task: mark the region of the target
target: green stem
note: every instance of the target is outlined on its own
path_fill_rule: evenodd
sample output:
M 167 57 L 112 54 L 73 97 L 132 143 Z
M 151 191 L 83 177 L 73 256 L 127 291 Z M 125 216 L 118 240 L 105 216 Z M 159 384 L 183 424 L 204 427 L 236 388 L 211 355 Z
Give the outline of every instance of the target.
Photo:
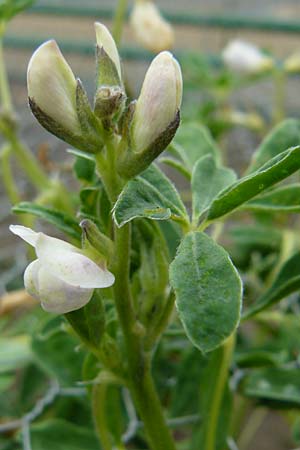
M 94 421 L 101 445 L 102 450 L 112 450 L 113 448 L 110 432 L 109 432 L 106 419 L 107 415 L 105 410 L 107 389 L 109 387 L 105 384 L 97 384 L 93 387 L 92 400 L 92 406 Z
M 126 17 L 127 5 L 128 0 L 119 0 L 115 12 L 113 24 L 113 29 L 112 33 L 117 46 L 119 46 L 122 38 L 123 27 L 124 23 Z
M 130 260 L 129 256 L 131 235 L 130 225 L 126 225 L 121 228 L 115 227 L 115 258 L 114 271 L 116 279 L 114 286 L 116 307 L 124 337 L 128 359 L 129 388 L 137 409 L 144 423 L 145 430 L 151 450 L 175 450 L 175 446 L 163 415 L 162 408 L 152 379 L 149 356 L 144 352 L 142 344 L 142 339 L 135 331 L 135 317 L 129 279 Z
M 5 112 L 12 112 L 13 109 L 10 91 L 7 74 L 5 65 L 4 61 L 3 48 L 3 31 L 5 31 L 1 29 L 0 36 L 0 91 L 1 103 L 2 107 Z
M 203 450 L 216 450 L 216 445 L 217 427 L 218 425 L 219 415 L 225 388 L 228 376 L 228 371 L 231 361 L 232 353 L 234 348 L 235 340 L 235 336 L 234 334 L 226 340 L 223 346 L 222 359 L 219 372 L 213 394 L 209 415 L 209 422 L 207 428 Z

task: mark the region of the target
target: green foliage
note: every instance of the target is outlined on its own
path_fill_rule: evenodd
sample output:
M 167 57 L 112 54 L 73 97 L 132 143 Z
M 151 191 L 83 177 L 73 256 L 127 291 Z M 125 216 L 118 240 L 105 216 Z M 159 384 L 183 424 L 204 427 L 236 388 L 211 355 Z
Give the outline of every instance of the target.
M 154 165 L 153 165 L 139 176 L 129 182 L 120 195 L 115 205 L 113 214 L 116 224 L 120 227 L 124 225 L 135 218 L 142 217 L 155 220 L 165 220 L 171 218 L 175 220 L 187 220 L 187 215 L 185 207 L 181 200 L 179 195 L 176 189 L 169 179 Z
M 19 214 L 30 214 L 36 217 L 40 218 L 49 223 L 53 225 L 71 237 L 75 239 L 80 240 L 81 234 L 81 230 L 79 226 L 77 221 L 73 219 L 73 217 L 66 214 L 60 211 L 50 208 L 39 205 L 32 202 L 21 202 L 12 208 L 13 212 Z
M 208 352 L 220 346 L 235 330 L 239 322 L 242 297 L 242 285 L 241 280 L 226 251 L 205 234 L 198 232 L 193 232 L 186 235 L 179 247 L 177 255 L 170 267 L 170 282 L 176 293 L 176 302 L 178 313 L 187 334 L 192 343 L 203 352 Z
M 232 184 L 236 181 L 236 175 L 234 171 L 230 169 L 222 167 L 218 167 L 212 155 L 206 155 L 197 161 L 193 169 L 191 182 L 193 202 L 193 217 L 198 218 L 202 212 L 208 208 L 216 196 L 224 189 Z
M 92 429 L 90 429 L 76 425 L 61 419 L 49 419 L 43 422 L 35 424 L 31 427 L 31 432 L 32 450 L 82 450 L 83 448 L 96 450 L 101 448 L 100 447 L 99 443 Z
M 210 135 L 209 130 L 197 122 L 193 123 L 182 124 L 177 133 L 168 150 L 184 165 L 185 170 L 191 173 L 196 162 L 202 157 L 206 155 L 212 155 L 218 162 L 220 159 L 220 151 Z
M 248 172 L 252 172 L 257 170 L 271 159 L 278 155 L 287 149 L 287 148 L 299 146 L 300 142 L 300 121 L 295 119 L 286 119 L 275 127 L 265 138 L 256 151 L 253 155 L 251 164 L 248 169 Z
M 292 293 L 300 290 L 300 253 L 298 252 L 287 260 L 283 265 L 276 278 L 268 290 L 258 299 L 256 303 L 252 306 L 244 313 L 244 317 L 247 318 L 269 307 L 278 302 Z
M 263 211 L 277 213 L 300 213 L 300 185 L 298 182 L 297 184 L 285 185 L 269 191 L 257 197 L 253 200 L 245 204 L 244 208 L 248 210 L 253 210 L 258 212 Z
M 220 193 L 212 203 L 207 212 L 207 216 L 208 220 L 213 220 L 229 213 L 237 208 L 266 189 L 288 177 L 300 168 L 300 147 L 295 147 L 281 153 L 273 158 L 255 172 L 239 180 L 224 191 Z

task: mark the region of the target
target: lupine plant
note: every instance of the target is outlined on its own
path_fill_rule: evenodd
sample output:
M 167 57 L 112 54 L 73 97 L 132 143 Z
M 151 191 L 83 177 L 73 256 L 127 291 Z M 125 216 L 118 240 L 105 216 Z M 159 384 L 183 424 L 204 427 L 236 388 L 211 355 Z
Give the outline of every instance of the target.
M 245 416 L 250 415 L 251 431 L 261 416 L 260 404 L 276 407 L 290 407 L 288 416 L 294 427 L 294 440 L 299 442 L 299 423 L 296 413 L 300 403 L 299 358 L 299 332 L 300 242 L 297 233 L 297 217 L 288 214 L 300 212 L 298 172 L 300 168 L 300 125 L 298 120 L 287 119 L 268 134 L 256 151 L 245 173 L 240 177 L 224 164 L 222 152 L 204 127 L 198 123 L 179 123 L 183 84 L 180 65 L 170 52 L 163 51 L 154 58 L 147 70 L 138 100 L 127 99 L 121 63 L 116 43 L 104 24 L 96 23 L 96 87 L 92 107 L 81 81 L 76 78 L 55 41 L 47 41 L 35 51 L 28 65 L 28 94 L 31 111 L 44 128 L 70 145 L 69 153 L 74 157 L 74 173 L 80 185 L 79 193 L 73 195 L 76 214 L 36 202 L 22 202 L 14 206 L 13 212 L 39 218 L 54 225 L 70 242 L 18 225 L 11 225 L 10 230 L 34 248 L 37 258 L 30 262 L 24 273 L 25 288 L 41 305 L 36 316 L 38 327 L 32 317 L 25 325 L 33 328 L 31 350 L 39 362 L 37 367 L 31 362 L 22 382 L 27 387 L 35 377 L 39 381 L 28 397 L 39 396 L 46 376 L 53 380 L 50 390 L 22 420 L 0 426 L 2 433 L 20 428 L 28 450 L 28 426 L 43 413 L 42 421 L 31 426 L 32 449 L 37 450 L 60 448 L 63 441 L 65 450 L 81 448 L 111 450 L 137 449 L 168 450 L 182 449 L 199 450 L 246 449 L 250 439 Z M 189 184 L 189 195 L 181 196 L 174 184 L 162 170 L 159 162 L 168 163 Z M 70 395 L 72 403 L 60 398 Z

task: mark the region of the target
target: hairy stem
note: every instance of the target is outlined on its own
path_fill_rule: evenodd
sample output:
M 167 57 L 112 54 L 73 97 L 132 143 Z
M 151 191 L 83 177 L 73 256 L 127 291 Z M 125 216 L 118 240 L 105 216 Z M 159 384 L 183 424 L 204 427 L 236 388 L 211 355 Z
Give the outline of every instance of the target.
M 3 31 L 1 26 L 0 37 L 0 89 L 1 105 L 4 111 L 7 112 L 12 112 L 12 103 L 10 90 L 8 80 L 6 69 L 4 62 L 3 47 Z
M 126 225 L 119 229 L 115 226 L 115 260 L 114 271 L 116 279 L 114 286 L 115 300 L 119 318 L 125 341 L 128 359 L 129 388 L 137 409 L 144 423 L 145 430 L 151 450 L 175 450 L 175 446 L 163 415 L 162 408 L 152 379 L 150 357 L 143 351 L 142 339 L 135 331 L 135 315 L 131 295 L 129 278 L 130 260 L 129 255 L 131 234 L 130 225 Z

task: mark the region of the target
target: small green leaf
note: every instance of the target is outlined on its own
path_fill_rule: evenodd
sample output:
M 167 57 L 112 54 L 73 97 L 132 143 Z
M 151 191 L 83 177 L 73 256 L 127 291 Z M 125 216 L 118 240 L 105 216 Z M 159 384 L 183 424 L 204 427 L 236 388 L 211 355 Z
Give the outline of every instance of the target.
M 29 336 L 23 335 L 6 338 L 0 338 L 0 374 L 11 371 L 15 371 L 21 367 L 25 366 L 32 358 L 32 354 L 30 348 L 30 341 Z
M 294 292 L 300 290 L 300 252 L 298 252 L 285 262 L 271 287 L 258 299 L 256 303 L 247 310 L 245 312 L 243 316 L 244 319 L 248 318 L 261 311 L 273 305 L 289 295 Z
M 300 406 L 300 385 L 299 368 L 282 368 L 270 367 L 272 368 L 259 369 L 251 371 L 245 378 L 242 383 L 242 390 L 243 394 L 249 397 L 275 401 L 291 404 L 295 406 Z
M 51 224 L 68 235 L 77 240 L 80 240 L 81 236 L 81 229 L 77 222 L 70 216 L 57 210 L 39 205 L 32 202 L 21 202 L 12 208 L 13 213 L 20 213 L 31 214 L 42 219 Z
M 237 177 L 233 170 L 223 167 L 218 167 L 212 155 L 206 155 L 197 161 L 192 172 L 192 179 L 191 183 L 192 187 L 193 209 L 193 217 L 197 219 L 204 210 L 208 208 L 214 199 L 221 191 L 235 182 Z
M 30 430 L 31 434 L 32 450 L 75 450 L 90 449 L 97 450 L 101 448 L 93 429 L 80 426 L 61 419 L 49 419 L 32 425 Z
M 95 163 L 93 160 L 85 158 L 86 157 L 77 156 L 73 167 L 77 178 L 82 181 L 85 182 L 91 182 L 94 180 L 95 176 Z
M 182 162 L 177 159 L 169 157 L 163 157 L 159 159 L 159 163 L 161 163 L 165 164 L 174 169 L 175 169 L 182 175 L 189 180 L 191 179 L 191 176 L 190 171 L 185 168 Z
M 65 315 L 67 319 L 70 323 L 74 329 L 82 339 L 84 341 L 89 345 L 89 344 L 98 349 L 102 338 L 105 331 L 105 312 L 102 299 L 100 295 L 99 291 L 95 290 L 93 294 L 92 299 L 84 307 L 66 314 Z
M 193 121 L 192 123 L 182 124 L 179 128 L 169 148 L 169 151 L 174 154 L 183 161 L 185 168 L 192 172 L 194 165 L 199 159 L 205 155 L 213 155 L 218 162 L 220 159 L 220 151 L 210 134 L 209 130 L 205 127 Z
M 207 212 L 207 219 L 212 220 L 225 215 L 234 210 L 250 199 L 253 198 L 266 189 L 291 175 L 300 168 L 300 146 L 289 149 L 272 159 L 258 170 L 255 172 L 239 180 L 220 194 L 213 202 Z
M 171 218 L 188 221 L 186 210 L 175 187 L 167 177 L 154 164 L 139 176 L 128 182 L 118 199 L 114 207 L 113 216 L 116 224 L 120 227 L 137 217 L 141 217 L 156 220 L 165 220 Z
M 192 232 L 187 234 L 180 245 L 176 256 L 170 267 L 170 282 L 176 294 L 176 303 L 180 319 L 191 342 L 203 352 L 208 352 L 220 346 L 234 331 L 239 324 L 242 296 L 242 282 L 226 251 L 204 233 L 198 232 Z
M 255 171 L 264 164 L 274 157 L 291 147 L 300 146 L 300 121 L 295 119 L 286 119 L 275 127 L 266 137 L 261 144 L 254 154 L 250 166 L 247 171 L 249 173 Z
M 296 184 L 281 186 L 278 188 L 268 192 L 247 203 L 242 208 L 248 210 L 260 211 L 288 213 L 292 212 L 296 213 L 300 212 L 300 183 Z

